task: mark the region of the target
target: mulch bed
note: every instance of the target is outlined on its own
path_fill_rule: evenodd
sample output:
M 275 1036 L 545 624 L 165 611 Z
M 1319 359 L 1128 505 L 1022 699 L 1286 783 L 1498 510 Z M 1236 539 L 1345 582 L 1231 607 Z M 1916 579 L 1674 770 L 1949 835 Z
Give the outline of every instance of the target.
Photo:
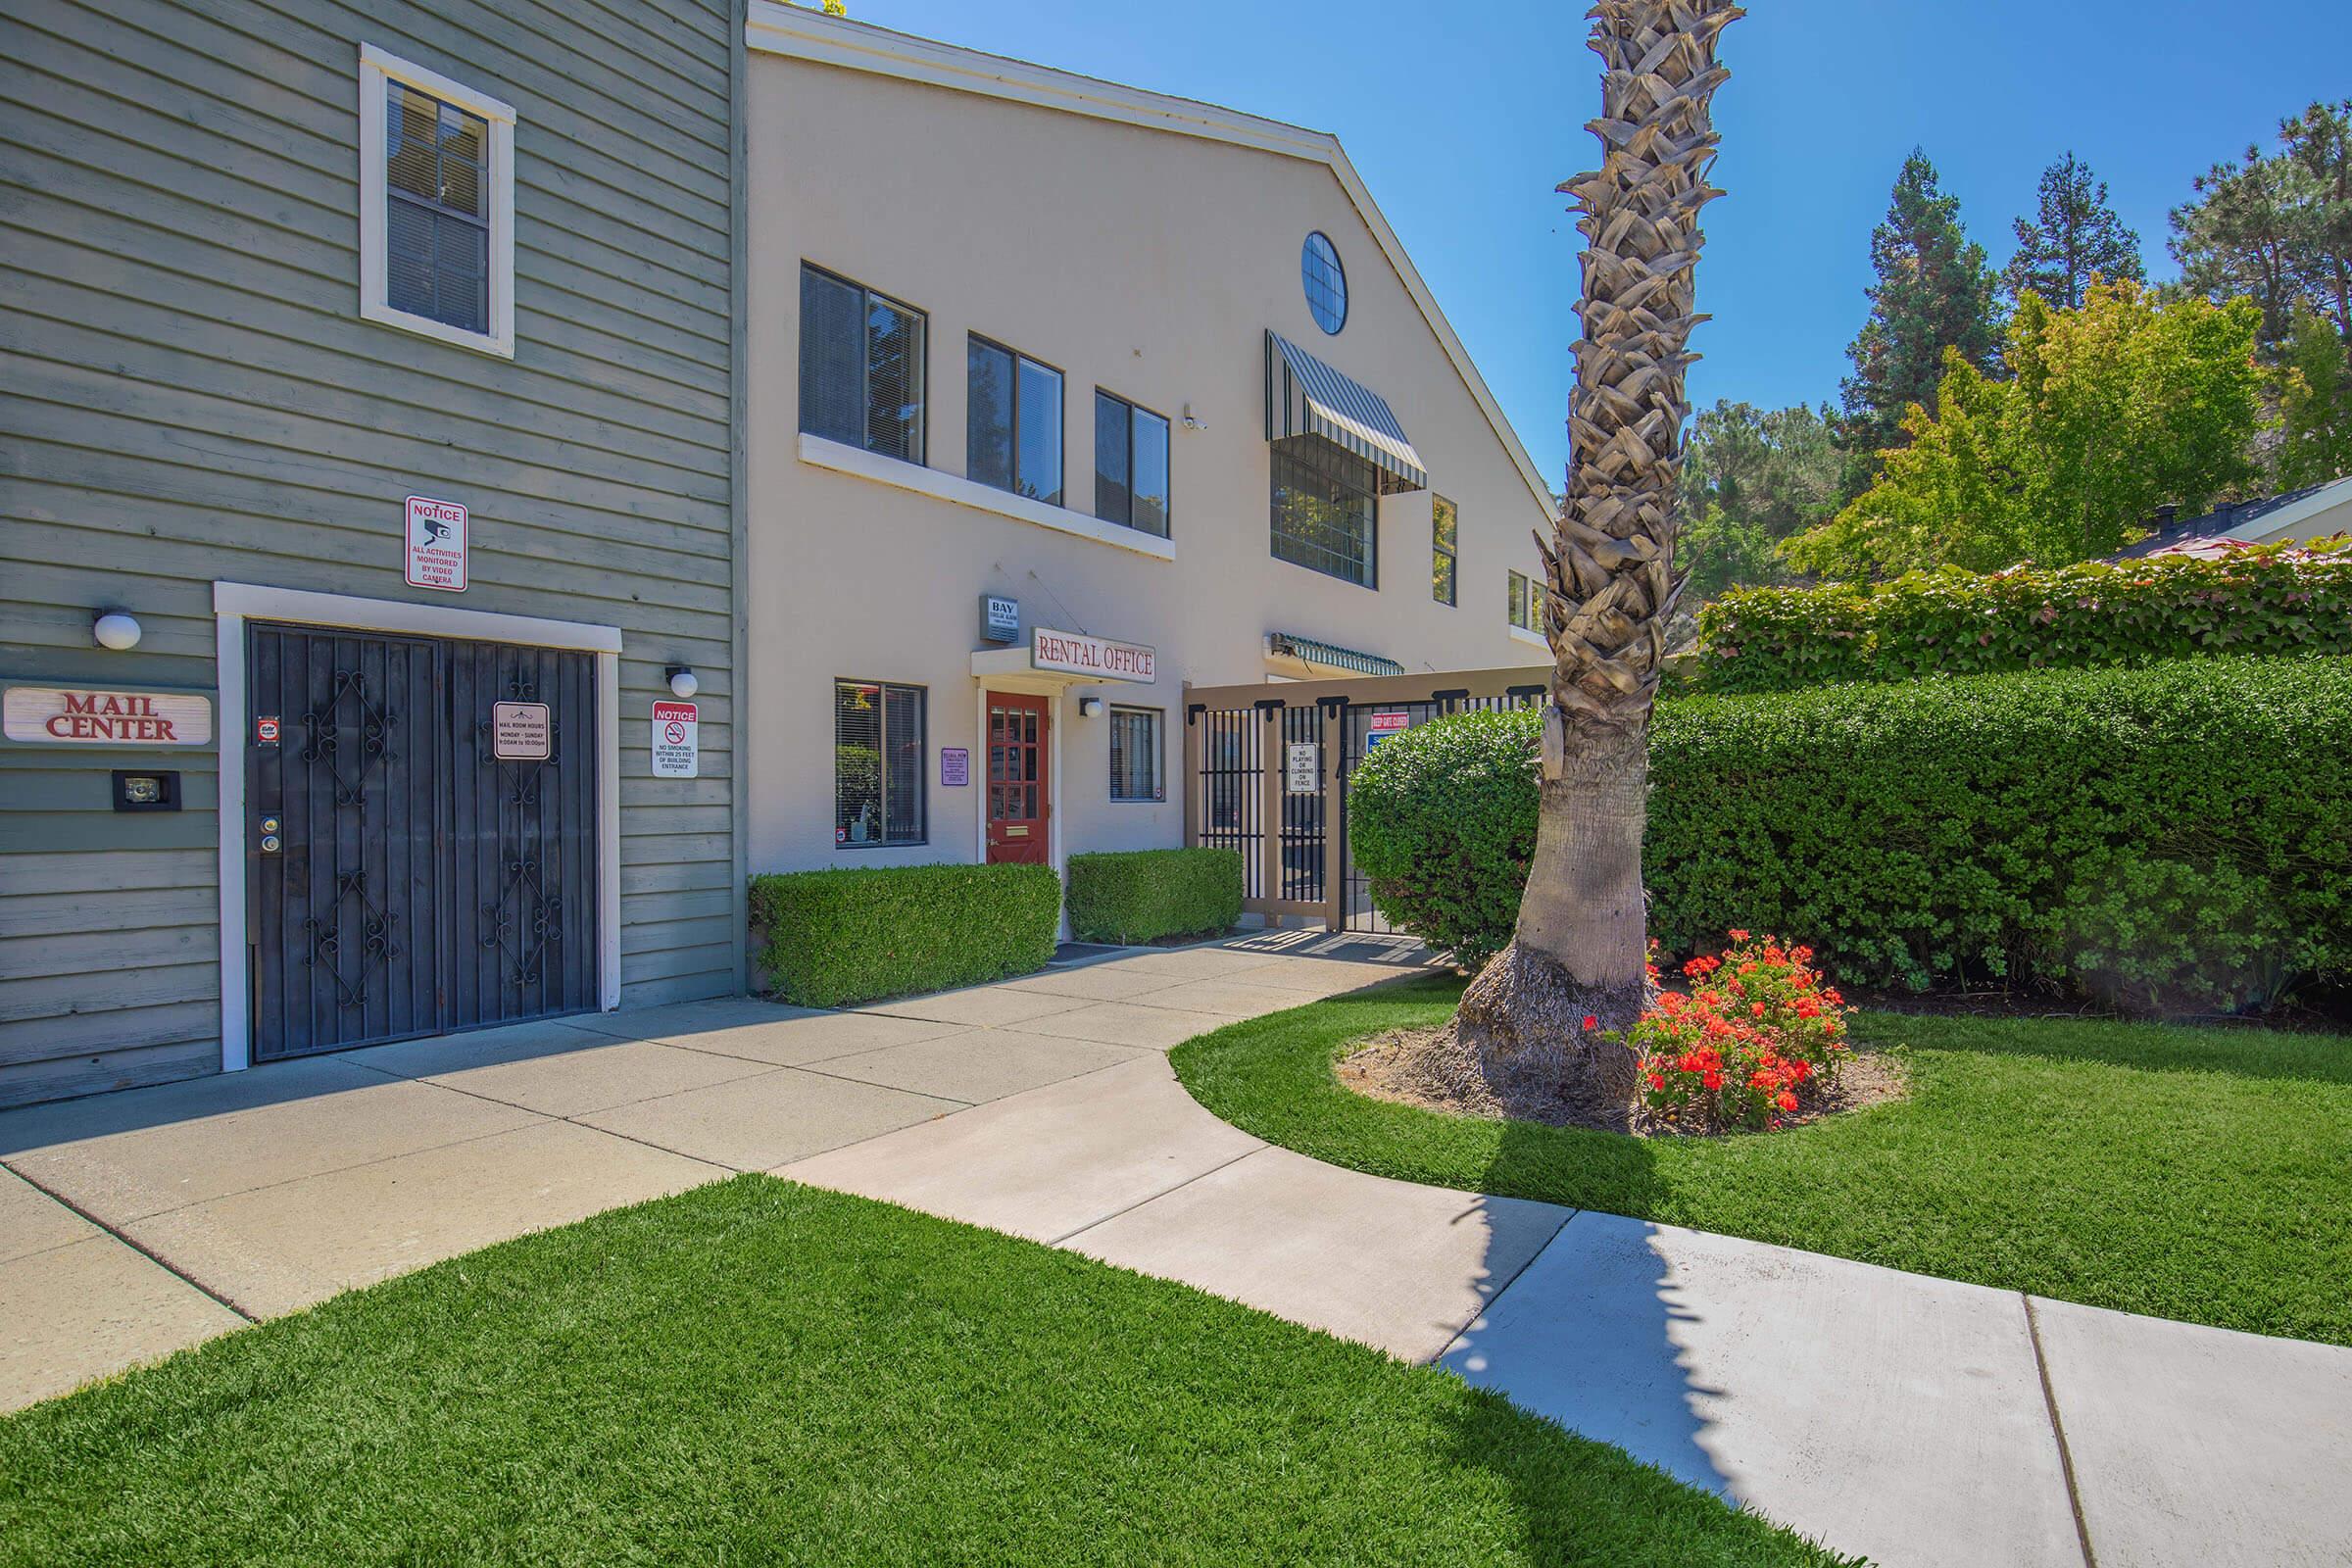
M 1656 1118 L 1642 1105 L 1634 1106 L 1630 1127 L 1607 1126 L 1580 1117 L 1557 1102 L 1492 1083 L 1465 1065 L 1446 1029 L 1391 1030 L 1369 1037 L 1334 1065 L 1341 1086 L 1370 1098 L 1445 1112 L 1499 1120 L 1534 1121 L 1555 1126 L 1583 1126 L 1645 1137 L 1742 1136 L 1747 1134 L 1700 1133 Z M 1780 1121 L 1782 1130 L 1902 1098 L 1909 1090 L 1901 1065 L 1886 1054 L 1864 1051 L 1849 1056 L 1835 1087 Z

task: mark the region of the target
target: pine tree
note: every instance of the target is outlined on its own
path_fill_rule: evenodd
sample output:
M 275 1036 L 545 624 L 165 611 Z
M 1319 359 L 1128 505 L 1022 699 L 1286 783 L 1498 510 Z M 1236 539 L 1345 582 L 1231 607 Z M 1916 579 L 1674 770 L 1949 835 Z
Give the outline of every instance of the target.
M 2012 303 L 2029 291 L 2053 307 L 2079 309 L 2091 280 L 2145 282 L 2145 272 L 2139 234 L 2126 226 L 2108 203 L 2107 186 L 2070 151 L 2044 171 L 2039 181 L 2036 218 L 2014 220 L 2017 250 L 2002 273 L 2002 284 Z
M 2001 331 L 1995 304 L 1996 279 L 1983 246 L 1969 240 L 1958 217 L 1958 198 L 1940 193 L 1936 172 L 1922 150 L 1914 148 L 1893 186 L 1887 218 L 1872 233 L 1871 254 L 1876 282 L 1867 292 L 1872 314 L 1847 351 L 1855 372 L 1843 381 L 1839 439 L 1848 456 L 1847 491 L 1854 494 L 1877 475 L 1879 451 L 1902 442 L 1905 411 L 1914 403 L 1933 413 L 1948 348 L 1979 370 L 1996 364 Z

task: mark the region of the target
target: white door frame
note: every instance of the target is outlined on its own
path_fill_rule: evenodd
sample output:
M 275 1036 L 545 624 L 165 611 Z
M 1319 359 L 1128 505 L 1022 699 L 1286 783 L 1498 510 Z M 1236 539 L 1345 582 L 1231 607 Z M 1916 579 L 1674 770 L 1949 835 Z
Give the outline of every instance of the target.
M 222 1071 L 241 1071 L 251 1063 L 250 983 L 246 924 L 246 856 L 245 749 L 248 743 L 246 621 L 258 619 L 348 629 L 587 651 L 595 655 L 599 714 L 598 760 L 598 966 L 600 1008 L 609 1011 L 619 1005 L 619 834 L 618 659 L 622 646 L 621 631 L 612 626 L 225 581 L 214 582 L 219 698 L 219 858 Z

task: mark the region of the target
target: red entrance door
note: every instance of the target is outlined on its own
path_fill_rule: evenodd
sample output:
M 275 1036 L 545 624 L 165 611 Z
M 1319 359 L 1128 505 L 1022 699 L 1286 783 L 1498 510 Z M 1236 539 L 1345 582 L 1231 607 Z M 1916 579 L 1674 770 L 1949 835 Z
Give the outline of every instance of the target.
M 1048 863 L 1050 853 L 1048 822 L 1051 809 L 1048 785 L 1049 710 L 1047 698 L 990 692 L 988 696 L 987 858 L 990 863 Z

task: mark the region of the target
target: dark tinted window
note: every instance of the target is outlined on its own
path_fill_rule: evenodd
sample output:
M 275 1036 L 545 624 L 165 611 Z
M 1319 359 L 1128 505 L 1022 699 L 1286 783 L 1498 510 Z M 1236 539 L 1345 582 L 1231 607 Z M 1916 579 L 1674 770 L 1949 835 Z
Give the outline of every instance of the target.
M 395 80 L 386 86 L 386 303 L 395 309 L 473 332 L 488 331 L 488 126 L 484 121 Z
M 917 464 L 924 461 L 926 322 L 922 313 L 805 264 L 802 274 L 801 426 L 805 432 Z
M 1328 334 L 1336 334 L 1344 327 L 1348 315 L 1348 292 L 1345 272 L 1333 243 L 1320 231 L 1309 233 L 1301 249 L 1301 281 L 1309 310 L 1318 326 Z
M 1098 388 L 1096 407 L 1096 509 L 1097 516 L 1164 538 L 1170 525 L 1169 420 Z

